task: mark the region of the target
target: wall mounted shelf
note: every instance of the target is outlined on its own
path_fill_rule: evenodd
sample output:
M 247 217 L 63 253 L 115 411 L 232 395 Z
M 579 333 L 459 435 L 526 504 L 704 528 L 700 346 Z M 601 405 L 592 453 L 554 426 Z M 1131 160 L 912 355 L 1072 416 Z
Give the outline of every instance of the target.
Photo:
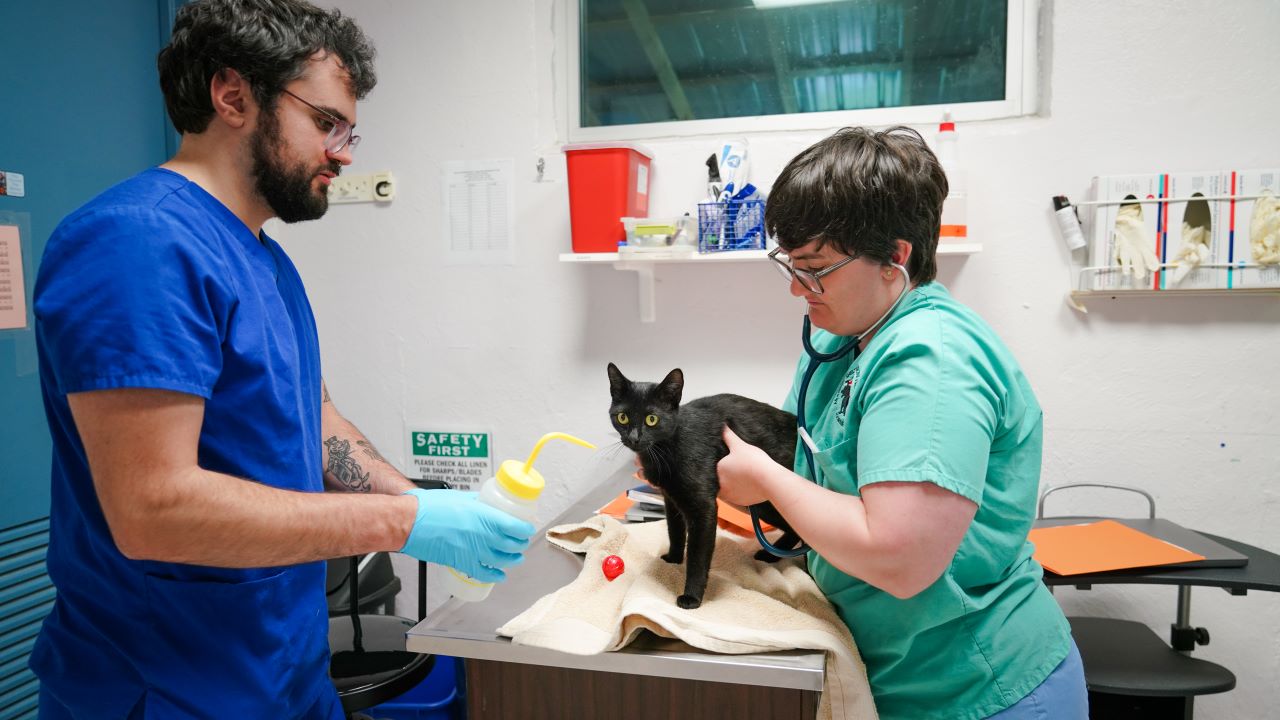
M 1204 296 L 1280 296 L 1280 286 L 1252 286 L 1224 288 L 1189 288 L 1169 287 L 1158 289 L 1149 287 L 1137 288 L 1089 288 L 1098 283 L 1098 278 L 1110 274 L 1120 274 L 1118 266 L 1090 266 L 1079 269 L 1077 288 L 1069 291 L 1066 300 L 1069 306 L 1085 315 L 1089 311 L 1084 304 L 1085 300 L 1175 296 L 1179 297 Z M 1257 265 L 1241 264 L 1204 264 L 1198 267 L 1203 269 L 1236 272 L 1242 272 L 1247 269 L 1257 269 Z M 1175 272 L 1177 264 L 1165 263 L 1160 265 L 1159 271 L 1163 273 Z
M 768 250 L 737 250 L 710 253 L 657 251 L 628 253 L 560 253 L 559 260 L 566 263 L 587 265 L 610 264 L 616 269 L 636 272 L 638 277 L 638 293 L 641 322 L 650 323 L 656 320 L 654 271 L 656 266 L 664 264 L 718 264 L 740 262 L 767 262 Z M 981 243 L 947 243 L 939 245 L 938 256 L 975 254 L 982 251 Z
M 1268 295 L 1280 297 L 1280 288 L 1238 288 L 1234 289 L 1198 289 L 1146 290 L 1101 290 L 1073 291 L 1069 294 L 1072 307 L 1084 313 L 1088 312 L 1082 301 L 1101 298 L 1118 299 L 1130 297 L 1197 296 L 1261 296 Z

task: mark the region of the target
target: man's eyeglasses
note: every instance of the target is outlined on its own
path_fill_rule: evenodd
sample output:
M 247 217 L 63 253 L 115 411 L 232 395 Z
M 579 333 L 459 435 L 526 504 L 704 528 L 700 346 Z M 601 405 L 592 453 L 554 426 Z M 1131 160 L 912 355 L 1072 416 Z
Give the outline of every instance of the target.
M 353 134 L 354 126 L 329 112 L 320 108 L 286 89 L 282 89 L 283 92 L 306 105 L 321 116 L 316 118 L 317 127 L 328 133 L 324 142 L 324 146 L 328 153 L 336 155 L 349 146 L 353 153 L 362 138 Z
M 854 260 L 852 256 L 843 259 L 827 267 L 817 271 L 812 271 L 793 268 L 791 259 L 780 246 L 769 252 L 768 257 L 789 284 L 794 277 L 807 290 L 816 294 L 823 294 L 824 290 L 819 278 L 833 272 Z

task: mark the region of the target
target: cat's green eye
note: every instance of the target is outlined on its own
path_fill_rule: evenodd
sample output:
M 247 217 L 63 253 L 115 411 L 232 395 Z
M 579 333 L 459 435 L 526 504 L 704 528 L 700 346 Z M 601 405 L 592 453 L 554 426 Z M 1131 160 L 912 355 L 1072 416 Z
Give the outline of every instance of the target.
M 652 414 L 646 415 L 645 422 L 648 427 L 653 427 L 657 425 L 659 420 L 658 416 Z
M 618 423 L 625 425 L 629 423 L 629 419 L 626 413 L 619 412 L 616 416 Z

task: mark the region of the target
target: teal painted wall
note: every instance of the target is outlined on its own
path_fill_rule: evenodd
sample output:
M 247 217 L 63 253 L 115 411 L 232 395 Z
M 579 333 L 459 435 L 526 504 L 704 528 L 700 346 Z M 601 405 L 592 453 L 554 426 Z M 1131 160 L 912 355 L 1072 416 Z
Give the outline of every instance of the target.
M 38 685 L 26 666 L 26 656 L 54 597 L 43 568 L 47 529 L 51 445 L 40 395 L 30 301 L 39 260 L 50 234 L 65 215 L 118 181 L 164 160 L 174 141 L 166 118 L 155 66 L 156 55 L 171 26 L 176 0 L 69 0 L 61 2 L 0 1 L 0 44 L 6 58 L 0 64 L 0 170 L 24 174 L 26 197 L 0 196 L 0 224 L 17 224 L 22 230 L 28 328 L 0 331 L 0 636 L 6 639 L 0 651 L 0 718 L 34 718 Z

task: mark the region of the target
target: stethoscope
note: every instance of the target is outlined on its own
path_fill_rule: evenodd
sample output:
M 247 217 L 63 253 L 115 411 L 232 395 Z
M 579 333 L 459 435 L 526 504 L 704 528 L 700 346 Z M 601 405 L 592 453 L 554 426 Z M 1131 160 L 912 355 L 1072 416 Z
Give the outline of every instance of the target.
M 851 339 L 833 352 L 822 352 L 813 347 L 811 336 L 811 321 L 807 312 L 804 317 L 802 331 L 802 344 L 810 360 L 799 385 L 796 414 L 798 431 L 810 474 L 816 482 L 817 474 L 813 453 L 816 448 L 807 431 L 806 412 L 807 392 L 812 378 L 821 364 L 834 361 L 851 354 L 851 361 L 856 361 L 861 352 L 860 345 L 862 338 L 873 332 L 881 326 L 912 288 L 906 268 L 892 261 L 890 265 L 901 272 L 904 283 L 899 295 L 879 319 L 864 331 Z M 795 549 L 785 550 L 775 547 L 765 538 L 755 506 L 749 506 L 755 536 L 759 544 L 772 555 L 785 558 L 798 556 L 809 551 L 809 546 L 805 542 Z

